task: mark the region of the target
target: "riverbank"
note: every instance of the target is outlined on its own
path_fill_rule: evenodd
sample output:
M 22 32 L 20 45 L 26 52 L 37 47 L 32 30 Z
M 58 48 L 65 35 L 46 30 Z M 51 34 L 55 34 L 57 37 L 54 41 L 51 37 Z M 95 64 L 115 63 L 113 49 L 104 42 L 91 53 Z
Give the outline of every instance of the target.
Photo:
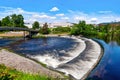
M 25 35 L 29 35 L 27 34 L 29 33 L 25 31 L 25 34 L 24 33 L 24 31 L 10 31 L 8 32 L 0 33 L 0 37 L 23 37 Z M 58 36 L 64 36 L 69 34 L 65 33 L 67 34 L 63 33 L 65 34 L 51 34 L 45 35 L 39 34 L 36 36 L 34 37 L 44 36 L 45 37 Z
M 13 31 L 8 32 L 0 33 L 0 37 L 23 37 L 24 36 L 24 32 L 23 31 L 19 31 L 15 32 Z M 29 33 L 25 32 L 25 36 L 26 35 Z
M 4 49 L 3 49 L 1 50 L 0 51 L 0 64 L 4 64 L 4 65 L 15 69 L 19 71 L 21 71 L 27 73 L 35 74 L 46 75 L 47 76 L 57 78 L 55 77 L 64 78 L 62 75 L 56 72 L 50 70 L 43 67 L 39 64 L 33 61 L 18 55 L 8 51 Z

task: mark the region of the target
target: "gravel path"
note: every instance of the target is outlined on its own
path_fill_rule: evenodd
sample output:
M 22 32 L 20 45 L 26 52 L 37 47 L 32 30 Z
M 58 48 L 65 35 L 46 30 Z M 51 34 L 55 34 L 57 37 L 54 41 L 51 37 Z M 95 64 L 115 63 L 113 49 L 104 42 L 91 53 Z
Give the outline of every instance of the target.
M 0 64 L 4 64 L 6 66 L 14 68 L 20 71 L 22 71 L 26 73 L 37 73 L 42 75 L 43 74 L 47 76 L 58 77 L 62 78 L 64 77 L 60 74 L 56 72 L 50 70 L 43 67 L 39 64 L 33 61 L 18 55 L 8 51 L 4 49 L 3 49 L 1 50 L 0 51 Z

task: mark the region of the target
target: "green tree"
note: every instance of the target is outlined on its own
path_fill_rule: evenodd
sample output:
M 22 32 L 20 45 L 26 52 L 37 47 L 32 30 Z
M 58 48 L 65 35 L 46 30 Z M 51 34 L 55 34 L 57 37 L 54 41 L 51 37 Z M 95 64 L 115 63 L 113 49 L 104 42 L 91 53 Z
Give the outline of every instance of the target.
M 11 26 L 11 20 L 9 16 L 6 16 L 6 17 L 2 19 L 1 24 L 2 22 L 2 26 Z
M 2 22 L 0 20 L 0 26 L 2 26 Z
M 32 24 L 32 28 L 35 29 L 39 29 L 40 28 L 39 24 L 40 23 L 36 21 Z
M 24 25 L 24 19 L 22 15 L 20 13 L 17 17 L 18 25 L 18 27 L 24 27 L 22 28 L 26 27 Z
M 13 27 L 24 27 L 24 19 L 22 15 L 20 14 L 18 15 L 14 14 L 12 15 L 11 16 L 11 22 Z
M 78 28 L 80 29 L 80 33 L 82 33 L 86 28 L 86 22 L 84 21 L 79 21 Z
M 50 32 L 50 28 L 49 30 L 48 25 L 49 24 L 45 23 L 40 31 L 42 34 L 49 34 Z
M 59 26 L 57 27 L 52 29 L 52 33 L 68 33 L 72 30 L 71 29 L 70 27 L 63 27 Z
M 16 19 L 17 15 L 16 14 L 12 14 L 11 17 L 11 22 L 13 27 L 16 27 L 16 22 L 17 20 Z
M 14 15 L 7 16 L 1 20 L 1 24 L 2 26 L 6 26 L 11 27 L 11 26 L 16 27 L 25 27 L 24 24 L 24 19 L 22 15 L 20 13 L 19 15 L 13 14 Z
M 76 35 L 82 34 L 85 30 L 86 28 L 86 22 L 84 21 L 79 21 L 79 23 L 78 24 L 74 24 L 71 31 L 71 34 Z

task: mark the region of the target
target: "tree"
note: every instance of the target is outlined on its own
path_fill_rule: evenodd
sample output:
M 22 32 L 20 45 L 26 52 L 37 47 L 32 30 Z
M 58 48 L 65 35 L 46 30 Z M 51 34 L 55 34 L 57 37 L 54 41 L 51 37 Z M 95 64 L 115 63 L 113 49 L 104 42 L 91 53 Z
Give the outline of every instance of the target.
M 71 29 L 70 27 L 63 27 L 59 26 L 57 27 L 52 29 L 52 33 L 68 33 L 72 30 Z
M 78 26 L 78 27 L 80 31 L 81 34 L 84 30 L 85 32 L 86 26 L 86 22 L 84 21 L 79 21 Z
M 45 23 L 40 31 L 42 34 L 49 34 L 50 33 L 50 29 L 48 27 L 47 23 Z
M 18 25 L 18 27 L 24 27 L 24 19 L 22 15 L 20 13 L 17 17 Z
M 0 26 L 2 26 L 2 22 L 0 20 Z
M 79 23 L 78 24 L 74 24 L 71 31 L 71 34 L 76 35 L 78 35 L 84 32 L 86 28 L 86 22 L 84 21 L 79 21 Z
M 35 29 L 39 29 L 40 28 L 39 24 L 40 23 L 36 21 L 32 24 L 32 28 Z
M 2 26 L 11 26 L 11 20 L 9 16 L 6 16 L 6 17 L 2 19 L 1 24 L 2 22 Z
M 12 14 L 14 15 L 11 15 L 11 22 L 13 27 L 16 27 L 16 19 L 17 15 L 16 14 Z
M 20 13 L 19 15 L 13 14 L 14 15 L 7 16 L 1 20 L 1 25 L 4 26 L 13 27 L 11 26 L 16 27 L 24 27 L 22 28 L 26 27 L 24 25 L 24 19 L 22 15 Z
M 14 14 L 12 15 L 11 16 L 11 22 L 13 27 L 24 27 L 24 19 L 22 15 L 20 14 L 18 15 Z

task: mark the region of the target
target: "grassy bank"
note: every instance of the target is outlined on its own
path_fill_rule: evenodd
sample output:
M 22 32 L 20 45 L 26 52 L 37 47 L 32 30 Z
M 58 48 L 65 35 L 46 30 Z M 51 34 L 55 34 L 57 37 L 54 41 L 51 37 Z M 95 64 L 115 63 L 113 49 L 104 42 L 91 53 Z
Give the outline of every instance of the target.
M 0 80 L 60 80 L 62 79 L 49 77 L 43 75 L 33 74 L 29 74 L 21 72 L 11 68 L 7 67 L 2 64 L 0 64 Z

